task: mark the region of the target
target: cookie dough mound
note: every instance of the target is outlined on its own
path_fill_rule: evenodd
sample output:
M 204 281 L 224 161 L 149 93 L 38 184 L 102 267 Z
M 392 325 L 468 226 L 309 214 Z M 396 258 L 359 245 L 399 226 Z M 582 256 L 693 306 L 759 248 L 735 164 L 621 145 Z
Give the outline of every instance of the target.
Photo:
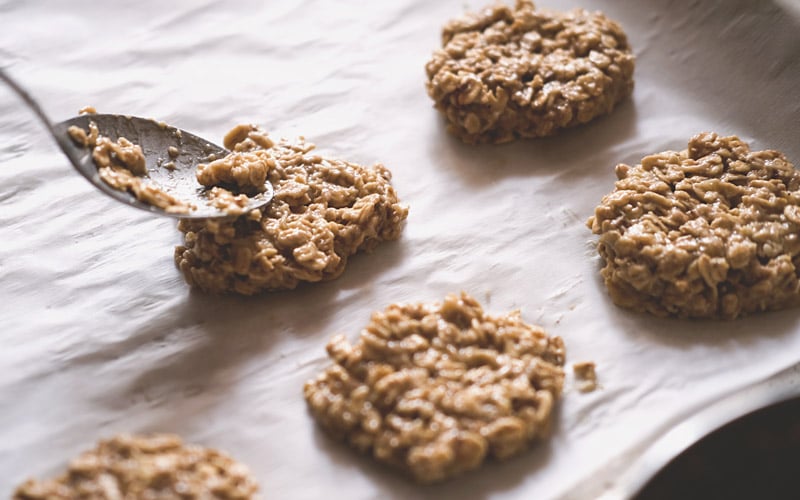
M 737 137 L 721 137 L 713 133 L 703 133 L 692 138 L 686 151 L 662 153 L 646 157 L 637 166 L 620 165 L 616 167 L 617 180 L 614 192 L 605 196 L 588 223 L 594 233 L 600 235 L 598 249 L 604 261 L 602 275 L 613 301 L 620 306 L 661 316 L 708 318 L 734 318 L 749 313 L 786 308 L 800 303 L 798 268 L 800 261 L 800 175 L 780 152 L 772 151 L 753 151 Z
M 617 103 L 632 93 L 633 85 L 634 59 L 625 34 L 619 25 L 598 12 L 592 13 L 579 9 L 564 13 L 537 10 L 530 0 L 517 0 L 515 8 L 499 5 L 451 21 L 442 29 L 442 49 L 436 51 L 426 67 L 428 93 L 448 121 L 448 129 L 467 143 L 503 143 L 514 139 L 550 136 L 565 128 L 586 123 L 599 116 L 611 112 Z
M 136 436 L 122 435 L 99 443 L 95 449 L 84 453 L 70 463 L 68 471 L 56 479 L 45 481 L 30 480 L 19 486 L 14 495 L 14 500 L 67 500 L 80 499 L 103 500 L 134 499 L 165 499 L 186 500 L 190 499 L 247 500 L 255 498 L 258 487 L 247 468 L 221 452 L 192 445 L 184 445 L 178 437 L 170 435 Z
M 301 141 L 293 143 L 283 140 L 276 143 L 254 126 L 238 126 L 225 137 L 226 148 L 258 158 L 268 168 L 268 179 L 276 192 L 273 201 L 263 209 L 251 212 L 233 220 L 181 220 L 179 230 L 185 233 L 185 244 L 176 248 L 175 261 L 189 284 L 210 292 L 232 292 L 247 295 L 269 290 L 293 289 L 301 282 L 315 282 L 337 278 L 344 270 L 349 256 L 361 251 L 371 251 L 379 242 L 398 239 L 409 210 L 400 204 L 390 182 L 391 174 L 382 164 L 366 167 L 339 160 L 325 159 L 311 152 L 315 146 Z
M 313 416 L 326 431 L 379 461 L 407 471 L 419 482 L 439 481 L 478 467 L 487 457 L 504 459 L 520 453 L 533 441 L 546 436 L 554 403 L 560 396 L 563 384 L 564 345 L 560 337 L 549 337 L 540 328 L 524 323 L 517 312 L 501 316 L 488 316 L 474 299 L 463 294 L 448 296 L 441 304 L 390 305 L 385 311 L 375 313 L 355 344 L 351 345 L 341 336 L 335 337 L 326 348 L 335 364 L 304 386 L 304 394 Z

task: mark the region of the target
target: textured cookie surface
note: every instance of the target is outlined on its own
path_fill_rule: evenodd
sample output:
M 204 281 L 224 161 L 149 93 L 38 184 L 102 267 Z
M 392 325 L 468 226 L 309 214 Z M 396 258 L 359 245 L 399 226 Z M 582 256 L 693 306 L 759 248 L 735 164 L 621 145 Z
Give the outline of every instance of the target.
M 304 393 L 312 414 L 325 430 L 379 461 L 407 471 L 419 482 L 439 481 L 478 467 L 487 457 L 502 459 L 521 453 L 532 441 L 546 436 L 554 403 L 560 396 L 564 378 L 564 345 L 560 337 L 548 337 L 540 328 L 523 323 L 517 312 L 501 316 L 489 316 L 472 297 L 449 295 L 442 303 L 389 306 L 385 311 L 375 313 L 355 344 L 351 345 L 340 335 L 328 344 L 328 352 L 334 364 L 305 386 Z
M 231 220 L 182 220 L 178 227 L 185 235 L 185 243 L 175 249 L 175 261 L 189 284 L 210 292 L 230 292 L 248 295 L 264 291 L 295 288 L 300 282 L 315 282 L 337 278 L 344 270 L 349 256 L 358 252 L 371 250 L 380 242 L 399 238 L 408 209 L 400 203 L 390 182 L 391 174 L 382 164 L 366 167 L 339 160 L 326 159 L 312 153 L 314 146 L 304 142 L 273 141 L 255 126 L 243 125 L 233 129 L 225 138 L 225 147 L 267 168 L 267 177 L 275 191 L 274 200 L 264 208 Z
M 134 436 L 122 435 L 99 443 L 95 449 L 85 452 L 71 462 L 67 472 L 52 480 L 43 481 L 29 480 L 20 486 L 14 494 L 14 500 L 138 500 L 142 499 L 185 500 L 245 500 L 254 499 L 258 487 L 247 468 L 221 452 L 197 446 L 183 444 L 177 436 L 169 435 Z
M 598 116 L 611 112 L 618 103 L 633 91 L 634 59 L 625 34 L 619 25 L 600 13 L 592 13 L 579 9 L 568 12 L 539 11 L 530 0 L 518 0 L 514 9 L 501 4 L 451 21 L 442 29 L 442 49 L 436 51 L 427 66 L 427 89 L 437 109 L 445 115 L 449 130 L 467 143 L 500 143 L 522 138 L 549 136 L 564 128 L 586 123 Z
M 712 132 L 694 136 L 685 151 L 661 153 L 646 157 L 637 166 L 619 165 L 616 169 L 618 180 L 612 193 L 604 197 L 588 223 L 594 233 L 600 235 L 598 249 L 604 261 L 602 274 L 612 299 L 621 306 L 662 316 L 733 318 L 749 313 L 796 306 L 800 300 L 798 269 L 800 249 L 800 175 L 782 153 L 774 151 L 753 151 L 737 137 L 720 137 Z

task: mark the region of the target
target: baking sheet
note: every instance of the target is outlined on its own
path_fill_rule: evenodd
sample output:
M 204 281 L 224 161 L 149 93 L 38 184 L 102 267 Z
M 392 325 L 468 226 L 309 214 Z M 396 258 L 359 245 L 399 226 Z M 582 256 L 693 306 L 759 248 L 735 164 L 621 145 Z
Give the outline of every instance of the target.
M 757 148 L 778 148 L 800 164 L 800 23 L 795 0 L 732 1 L 654 0 L 647 2 L 541 0 L 540 7 L 569 8 L 580 5 L 604 11 L 626 28 L 638 57 L 635 95 L 610 116 L 556 138 L 497 147 L 467 147 L 447 135 L 424 90 L 424 66 L 446 20 L 482 2 L 460 0 L 372 2 L 304 0 L 279 2 L 205 0 L 200 2 L 1 2 L 0 58 L 59 121 L 89 103 L 101 111 L 153 116 L 217 141 L 233 124 L 260 123 L 277 136 L 305 135 L 326 154 L 364 163 L 384 162 L 393 172 L 397 192 L 412 210 L 402 239 L 353 258 L 345 274 L 335 281 L 252 298 L 212 297 L 189 291 L 172 262 L 172 250 L 180 239 L 173 220 L 153 217 L 105 198 L 75 173 L 16 98 L 0 89 L 0 325 L 0 492 L 9 492 L 27 476 L 50 476 L 62 470 L 67 460 L 102 437 L 119 432 L 175 431 L 187 440 L 224 449 L 252 467 L 266 498 L 593 498 L 654 438 L 700 404 L 792 365 L 800 351 L 798 311 L 762 315 L 734 322 L 693 322 L 654 319 L 615 308 L 604 292 L 586 218 L 613 183 L 613 166 L 664 149 L 683 149 L 690 135 L 705 130 L 739 134 Z M 393 302 L 437 300 L 458 289 L 472 293 L 493 313 L 521 308 L 524 318 L 566 339 L 568 362 L 596 360 L 602 389 L 585 396 L 568 387 L 558 411 L 552 440 L 519 457 L 431 488 L 417 486 L 322 435 L 306 413 L 302 383 L 327 365 L 323 345 L 337 332 L 354 337 L 373 311 Z

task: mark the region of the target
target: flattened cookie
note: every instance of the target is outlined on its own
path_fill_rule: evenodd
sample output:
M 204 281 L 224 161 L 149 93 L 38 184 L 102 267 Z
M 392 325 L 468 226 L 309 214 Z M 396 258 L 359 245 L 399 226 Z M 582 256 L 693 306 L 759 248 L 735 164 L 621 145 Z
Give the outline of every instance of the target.
M 669 315 L 703 318 L 734 318 L 749 313 L 791 307 L 800 303 L 800 286 L 797 267 L 800 262 L 800 175 L 783 155 L 776 151 L 753 151 L 737 137 L 721 137 L 713 133 L 703 133 L 692 138 L 687 149 L 679 153 L 670 151 L 646 157 L 637 166 L 619 165 L 615 168 L 618 180 L 612 193 L 604 197 L 588 224 L 594 233 L 600 235 L 598 249 L 604 261 L 602 275 L 613 301 L 620 306 L 663 316 Z
M 428 92 L 448 121 L 448 129 L 467 143 L 503 143 L 514 139 L 549 136 L 564 128 L 586 123 L 598 116 L 611 112 L 617 103 L 632 93 L 633 85 L 634 59 L 625 34 L 619 25 L 598 12 L 592 13 L 579 9 L 564 13 L 536 10 L 531 0 L 517 0 L 515 8 L 499 5 L 451 21 L 442 29 L 442 49 L 436 51 L 426 66 Z
M 223 141 L 227 148 L 246 158 L 246 162 L 264 167 L 275 192 L 273 201 L 264 208 L 231 220 L 180 220 L 179 230 L 185 233 L 185 244 L 176 248 L 175 261 L 189 284 L 210 292 L 230 292 L 248 295 L 264 291 L 295 288 L 300 282 L 315 282 L 337 278 L 344 270 L 349 256 L 358 252 L 372 250 L 379 242 L 398 239 L 409 209 L 400 204 L 390 181 L 391 173 L 382 164 L 366 167 L 340 160 L 326 159 L 312 153 L 314 145 L 303 142 L 273 141 L 262 131 L 251 125 L 242 125 L 233 129 Z
M 548 337 L 542 329 L 524 323 L 517 312 L 501 316 L 488 316 L 474 299 L 463 294 L 448 296 L 443 303 L 402 305 L 391 305 L 383 312 L 376 312 L 353 346 L 342 336 L 335 337 L 326 348 L 335 364 L 305 385 L 304 393 L 312 414 L 325 430 L 379 461 L 407 471 L 419 482 L 439 481 L 478 467 L 487 457 L 504 459 L 522 452 L 532 441 L 546 436 L 554 403 L 560 396 L 563 384 L 564 344 L 560 337 Z
M 169 435 L 135 436 L 121 435 L 108 440 L 101 441 L 95 449 L 84 453 L 70 463 L 68 471 L 55 479 L 44 481 L 29 480 L 17 488 L 13 496 L 14 500 L 68 500 L 79 499 L 102 500 L 137 499 L 166 499 L 185 500 L 192 499 L 245 500 L 254 499 L 258 487 L 247 468 L 221 452 L 193 445 L 184 445 L 177 436 Z

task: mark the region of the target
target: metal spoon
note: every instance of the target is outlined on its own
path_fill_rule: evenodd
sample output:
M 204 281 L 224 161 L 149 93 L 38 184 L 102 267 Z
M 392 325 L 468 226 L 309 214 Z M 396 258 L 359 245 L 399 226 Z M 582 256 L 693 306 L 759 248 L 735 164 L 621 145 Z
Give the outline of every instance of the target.
M 121 202 L 155 214 L 187 219 L 228 217 L 232 215 L 210 204 L 206 189 L 197 182 L 195 174 L 198 163 L 224 157 L 230 152 L 198 136 L 154 120 L 122 115 L 102 114 L 81 115 L 59 123 L 53 124 L 41 107 L 19 84 L 0 67 L 0 78 L 17 93 L 45 126 L 78 172 L 104 193 Z M 73 125 L 88 130 L 89 122 L 95 122 L 101 134 L 115 141 L 122 137 L 140 146 L 145 154 L 149 181 L 181 201 L 193 205 L 197 208 L 186 213 L 172 213 L 138 200 L 130 193 L 113 188 L 100 178 L 97 167 L 92 158 L 92 150 L 74 142 L 67 133 L 67 129 Z M 265 191 L 249 198 L 246 211 L 263 207 L 273 199 L 272 185 L 267 181 L 265 185 Z M 178 151 L 178 155 L 173 158 L 168 154 L 171 147 Z

